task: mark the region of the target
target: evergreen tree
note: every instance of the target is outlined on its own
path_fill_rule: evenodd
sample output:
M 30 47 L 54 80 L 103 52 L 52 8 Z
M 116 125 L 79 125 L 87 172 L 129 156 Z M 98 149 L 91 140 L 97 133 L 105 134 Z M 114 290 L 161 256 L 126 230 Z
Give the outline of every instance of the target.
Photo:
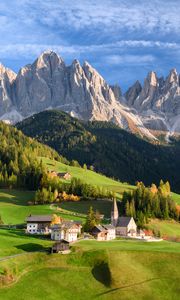
M 88 211 L 86 221 L 84 225 L 84 230 L 88 232 L 91 232 L 94 226 L 97 225 L 97 221 L 95 212 L 94 211 L 92 206 L 91 206 Z

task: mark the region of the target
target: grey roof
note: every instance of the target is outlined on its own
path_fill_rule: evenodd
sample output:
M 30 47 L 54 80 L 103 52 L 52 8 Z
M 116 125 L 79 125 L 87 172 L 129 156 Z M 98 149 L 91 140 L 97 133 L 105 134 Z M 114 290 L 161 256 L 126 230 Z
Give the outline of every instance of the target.
M 52 215 L 31 215 L 27 217 L 26 220 L 28 222 L 51 222 L 52 220 Z
M 115 229 L 115 227 L 113 225 L 109 224 L 105 225 L 102 226 L 107 230 L 110 229 Z
M 78 221 L 73 221 L 74 224 L 78 225 L 82 225 L 82 221 L 76 220 Z
M 54 246 L 62 244 L 62 243 L 69 244 L 69 242 L 67 240 L 63 239 L 59 240 L 61 241 L 57 241 L 52 245 Z
M 69 229 L 73 226 L 75 225 L 78 226 L 75 222 L 71 221 L 63 221 L 62 223 L 53 225 L 51 228 L 56 231 L 60 231 L 59 230 L 64 228 Z
M 132 217 L 120 217 L 118 222 L 118 226 L 121 227 L 127 227 Z
M 60 176 L 71 175 L 69 172 L 58 172 L 57 175 Z
M 106 231 L 106 230 L 103 226 L 99 225 L 96 225 L 93 229 L 93 231 L 96 230 L 100 232 Z

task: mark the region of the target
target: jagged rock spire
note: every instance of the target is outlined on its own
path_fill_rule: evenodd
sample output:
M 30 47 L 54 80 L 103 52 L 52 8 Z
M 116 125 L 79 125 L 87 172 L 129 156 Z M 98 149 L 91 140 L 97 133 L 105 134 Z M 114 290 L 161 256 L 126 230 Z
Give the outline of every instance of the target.
M 111 214 L 111 224 L 116 227 L 118 223 L 119 214 L 117 204 L 116 198 L 113 199 L 113 204 Z

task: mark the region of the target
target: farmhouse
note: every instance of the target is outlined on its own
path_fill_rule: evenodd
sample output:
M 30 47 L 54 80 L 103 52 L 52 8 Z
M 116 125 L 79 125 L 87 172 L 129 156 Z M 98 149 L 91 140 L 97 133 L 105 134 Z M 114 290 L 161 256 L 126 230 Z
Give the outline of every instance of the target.
M 96 225 L 92 230 L 92 235 L 99 241 L 111 240 L 116 238 L 116 236 L 115 227 L 111 225 Z
M 70 180 L 72 176 L 71 175 L 71 174 L 67 172 L 62 172 L 64 173 L 57 173 L 57 176 L 60 178 L 62 178 L 66 180 Z
M 51 227 L 51 239 L 54 240 L 58 241 L 65 240 L 69 242 L 72 242 L 77 240 L 78 234 L 82 233 L 81 232 L 81 228 L 82 226 L 75 223 L 76 222 L 70 221 L 64 221 L 60 224 L 55 224 L 55 225 Z
M 69 246 L 69 242 L 65 240 L 62 240 L 57 242 L 52 246 L 51 251 L 51 253 L 64 253 L 68 251 L 69 251 L 70 247 Z
M 116 234 L 119 236 L 123 236 L 136 237 L 137 233 L 137 226 L 135 222 L 133 217 L 124 217 L 126 216 L 119 217 L 119 214 L 116 199 L 114 199 L 111 214 L 111 223 L 116 229 Z
M 52 231 L 51 230 L 52 215 L 31 215 L 27 217 L 26 222 L 27 222 L 26 233 L 33 234 L 48 234 Z

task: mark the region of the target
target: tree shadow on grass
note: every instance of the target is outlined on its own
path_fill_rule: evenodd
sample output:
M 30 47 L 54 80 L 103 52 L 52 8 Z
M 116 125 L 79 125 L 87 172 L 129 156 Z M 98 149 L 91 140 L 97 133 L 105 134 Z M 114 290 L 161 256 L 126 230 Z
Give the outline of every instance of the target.
M 118 290 L 124 290 L 130 288 L 135 287 L 139 285 L 141 285 L 145 283 L 153 281 L 163 279 L 161 278 L 150 278 L 152 279 L 148 279 L 143 281 L 128 285 L 125 285 L 120 287 L 114 288 L 102 293 L 96 295 L 97 297 L 101 297 L 100 296 L 112 293 Z
M 26 252 L 37 252 L 35 251 L 45 252 L 49 251 L 49 247 L 46 247 L 42 245 L 34 243 L 25 243 L 27 244 L 23 244 L 15 246 L 18 249 L 22 250 Z
M 94 266 L 92 270 L 92 274 L 95 279 L 100 282 L 107 287 L 110 287 L 112 282 L 111 274 L 109 266 L 107 262 L 103 261 L 98 261 Z
M 41 240 L 50 240 L 50 234 L 45 235 L 41 234 L 28 234 L 24 231 L 26 230 L 22 230 L 14 229 L 13 230 L 9 229 L 9 233 L 18 237 L 24 238 Z

